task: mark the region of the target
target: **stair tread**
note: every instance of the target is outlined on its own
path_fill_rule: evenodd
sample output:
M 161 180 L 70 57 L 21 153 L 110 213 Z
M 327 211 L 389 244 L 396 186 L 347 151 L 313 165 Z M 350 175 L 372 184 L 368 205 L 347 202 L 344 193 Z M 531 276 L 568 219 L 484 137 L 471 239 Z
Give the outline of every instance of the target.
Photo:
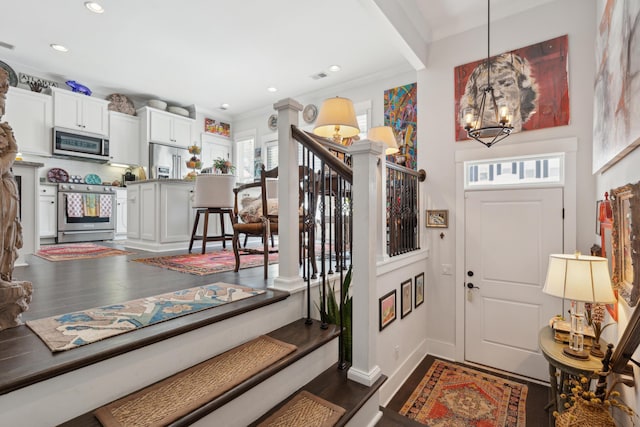
M 219 408 L 242 394 L 256 385 L 274 375 L 295 362 L 338 336 L 338 328 L 330 324 L 328 329 L 321 329 L 319 322 L 315 321 L 307 326 L 304 319 L 300 319 L 273 331 L 267 335 L 277 339 L 297 346 L 297 350 L 235 387 L 173 423 L 172 426 L 186 426 Z M 74 427 L 78 426 L 97 427 L 101 426 L 92 411 L 61 424 L 61 427 Z
M 304 390 L 341 407 L 345 409 L 346 413 L 341 418 L 335 426 L 342 426 L 346 424 L 371 397 L 388 378 L 383 374 L 370 388 L 364 385 L 348 379 L 346 369 L 338 369 L 338 364 L 336 363 L 305 385 L 275 406 L 268 412 L 253 422 L 250 426 L 256 426 L 284 405 L 299 392 Z
M 397 412 L 390 409 L 384 407 L 380 407 L 383 414 L 380 420 L 376 425 L 376 427 L 397 427 L 401 426 L 410 427 L 419 427 L 424 425 L 406 417 L 401 415 Z

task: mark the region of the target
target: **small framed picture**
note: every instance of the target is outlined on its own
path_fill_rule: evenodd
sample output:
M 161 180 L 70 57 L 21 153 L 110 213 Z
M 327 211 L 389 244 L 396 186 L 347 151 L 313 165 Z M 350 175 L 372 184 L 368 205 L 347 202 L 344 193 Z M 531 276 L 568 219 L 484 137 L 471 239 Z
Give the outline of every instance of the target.
M 396 290 L 394 289 L 379 299 L 379 330 L 381 331 L 396 319 Z
M 413 280 L 409 279 L 401 283 L 401 318 L 403 318 L 409 314 L 412 310 L 412 281 Z
M 414 291 L 415 298 L 414 307 L 416 308 L 421 305 L 424 301 L 424 273 L 420 273 L 419 275 L 416 275 L 414 279 L 415 283 L 415 293 Z
M 426 227 L 443 228 L 448 228 L 448 210 L 426 210 Z

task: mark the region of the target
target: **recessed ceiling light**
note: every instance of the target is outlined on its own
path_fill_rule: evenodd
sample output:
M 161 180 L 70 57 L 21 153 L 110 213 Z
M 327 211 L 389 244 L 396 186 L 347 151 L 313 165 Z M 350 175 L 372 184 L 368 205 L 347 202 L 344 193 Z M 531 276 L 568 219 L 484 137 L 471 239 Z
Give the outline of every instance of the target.
M 104 8 L 99 4 L 96 2 L 90 1 L 88 1 L 84 3 L 85 7 L 90 11 L 97 14 L 100 14 L 104 12 Z
M 226 110 L 231 106 L 227 103 L 224 103 L 223 104 L 222 103 L 220 107 L 222 110 Z
M 338 65 L 331 65 L 329 68 L 330 71 L 332 72 L 336 72 L 341 71 L 341 67 Z
M 277 92 L 278 89 L 276 87 L 270 86 L 272 87 L 268 87 L 267 90 L 268 91 L 274 93 L 272 92 Z
M 68 48 L 66 46 L 58 44 L 50 44 L 50 47 L 57 51 L 62 52 L 68 52 Z

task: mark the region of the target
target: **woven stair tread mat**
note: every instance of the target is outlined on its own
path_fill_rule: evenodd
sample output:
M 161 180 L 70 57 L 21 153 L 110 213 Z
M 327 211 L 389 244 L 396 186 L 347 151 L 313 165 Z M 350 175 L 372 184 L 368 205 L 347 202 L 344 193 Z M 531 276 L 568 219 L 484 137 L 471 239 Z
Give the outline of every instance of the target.
M 346 411 L 343 408 L 306 391 L 301 391 L 278 410 L 257 426 L 260 427 L 296 427 L 300 426 L 311 427 L 330 427 L 335 425 Z
M 104 427 L 129 427 L 164 426 L 186 415 L 263 370 L 297 349 L 295 345 L 289 344 L 265 335 L 263 335 L 152 385 L 111 403 L 96 410 L 95 414 Z

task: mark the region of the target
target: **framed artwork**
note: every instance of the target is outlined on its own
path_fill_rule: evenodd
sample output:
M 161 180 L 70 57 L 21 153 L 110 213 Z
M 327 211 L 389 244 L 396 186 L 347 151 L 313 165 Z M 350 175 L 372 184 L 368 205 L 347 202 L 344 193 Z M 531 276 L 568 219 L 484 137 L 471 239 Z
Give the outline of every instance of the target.
M 424 273 L 420 273 L 420 274 L 415 276 L 414 281 L 415 293 L 414 291 L 415 298 L 414 307 L 416 308 L 421 305 L 424 301 Z
M 401 283 L 401 318 L 403 318 L 409 314 L 412 310 L 412 281 L 413 280 L 409 279 Z
M 601 226 L 600 215 L 601 205 L 603 201 L 604 200 L 597 200 L 596 203 L 596 233 L 597 235 L 601 235 Z
M 511 123 L 515 132 L 559 126 L 569 124 L 570 112 L 568 81 L 568 35 L 558 37 L 491 57 L 491 84 L 505 99 L 512 116 Z M 455 118 L 455 141 L 468 140 L 464 124 L 463 112 L 470 107 L 477 111 L 487 79 L 486 57 L 473 62 L 458 66 L 454 68 Z
M 448 228 L 448 210 L 426 210 L 426 227 L 439 228 Z
M 379 299 L 379 330 L 381 331 L 396 319 L 396 290 L 394 289 Z
M 599 22 L 595 45 L 596 61 L 596 72 L 594 86 L 594 108 L 592 168 L 593 173 L 602 172 L 611 166 L 640 144 L 640 123 L 637 119 L 637 113 L 640 108 L 640 67 L 636 59 L 640 54 L 640 31 L 638 31 L 638 23 L 640 19 L 640 9 L 635 2 L 627 0 L 599 0 L 597 4 Z
M 640 230 L 640 183 L 624 185 L 612 190 L 611 194 L 613 221 L 613 226 L 611 238 L 612 244 L 613 267 L 612 280 L 614 288 L 630 307 L 636 306 L 640 295 L 640 272 L 635 272 L 634 266 L 638 266 L 640 261 L 640 238 L 638 234 Z
M 230 131 L 230 124 L 215 120 L 216 119 L 205 118 L 204 120 L 205 132 L 220 135 L 226 137 L 230 137 L 231 132 Z
M 392 127 L 399 148 L 406 159 L 404 165 L 408 168 L 417 170 L 417 82 L 390 89 L 384 91 L 384 125 Z M 393 160 L 394 156 L 389 156 L 389 160 Z

